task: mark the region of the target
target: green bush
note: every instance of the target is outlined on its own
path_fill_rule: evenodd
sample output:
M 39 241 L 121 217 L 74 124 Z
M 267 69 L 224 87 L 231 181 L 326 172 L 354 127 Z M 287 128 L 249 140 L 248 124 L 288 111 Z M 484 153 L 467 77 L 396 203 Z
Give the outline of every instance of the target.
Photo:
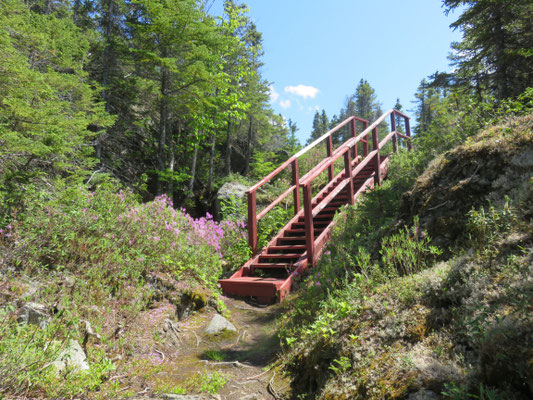
M 380 252 L 384 269 L 393 273 L 397 272 L 401 275 L 405 275 L 419 272 L 423 269 L 432 265 L 438 255 L 442 254 L 441 250 L 434 246 L 429 245 L 431 240 L 427 234 L 419 227 L 418 218 L 415 218 L 415 225 L 410 229 L 405 227 L 397 233 L 383 238 Z

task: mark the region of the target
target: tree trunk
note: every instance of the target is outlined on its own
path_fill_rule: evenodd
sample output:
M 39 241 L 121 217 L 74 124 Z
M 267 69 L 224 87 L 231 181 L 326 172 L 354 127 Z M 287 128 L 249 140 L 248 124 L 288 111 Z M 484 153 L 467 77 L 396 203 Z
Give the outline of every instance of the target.
M 162 173 L 166 168 L 166 164 L 165 149 L 167 132 L 168 118 L 168 100 L 167 95 L 169 83 L 169 72 L 167 68 L 163 67 L 161 69 L 160 83 L 161 95 L 161 100 L 159 114 L 160 119 L 159 124 L 159 131 L 158 146 L 157 161 L 158 171 Z M 156 189 L 158 195 L 163 193 L 163 185 L 160 177 L 158 175 Z M 166 51 L 162 51 L 162 57 L 166 57 Z
M 197 164 L 198 148 L 198 143 L 196 143 L 194 147 L 192 163 L 191 168 L 191 176 L 188 187 L 188 192 L 187 196 L 193 197 L 192 196 L 196 175 Z
M 175 170 L 176 159 L 176 155 L 175 151 L 176 145 L 174 138 L 172 134 L 168 135 L 168 153 L 169 159 L 168 166 L 168 170 L 173 174 Z M 171 199 L 174 199 L 174 180 L 172 176 L 168 183 L 167 193 Z M 178 137 L 181 137 L 182 129 L 181 123 L 178 121 Z
M 231 160 L 232 142 L 231 127 L 231 123 L 232 122 L 228 121 L 227 126 L 227 139 L 226 144 L 225 165 L 225 174 L 226 176 L 230 174 L 231 172 Z
M 79 13 L 81 4 L 81 0 L 75 0 L 73 6 L 73 20 L 75 24 L 79 26 Z
M 250 115 L 249 122 L 248 132 L 247 143 L 245 161 L 245 166 L 243 172 L 244 176 L 248 175 L 250 169 L 250 165 L 252 150 L 254 136 L 253 123 L 253 116 Z
M 211 138 L 210 148 L 209 165 L 209 174 L 208 178 L 207 193 L 209 199 L 211 197 L 212 189 L 213 178 L 214 168 L 215 150 L 216 140 L 216 136 L 215 132 L 213 132 Z
M 102 85 L 103 89 L 102 93 L 102 97 L 105 103 L 105 110 L 110 113 L 109 90 L 108 85 L 109 83 L 111 71 L 113 63 L 113 43 L 112 33 L 114 14 L 114 0 L 108 0 L 106 12 L 104 18 L 104 37 L 106 44 L 103 54 L 102 61 Z M 104 137 L 102 132 L 97 138 L 95 148 L 96 157 L 101 161 L 102 159 L 102 150 Z

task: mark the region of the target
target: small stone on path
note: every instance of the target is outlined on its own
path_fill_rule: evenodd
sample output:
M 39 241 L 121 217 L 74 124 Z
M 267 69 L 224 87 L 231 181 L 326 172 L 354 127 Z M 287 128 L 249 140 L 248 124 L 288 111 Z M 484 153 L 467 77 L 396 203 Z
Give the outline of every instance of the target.
M 218 334 L 226 330 L 232 332 L 236 332 L 237 330 L 233 324 L 221 315 L 216 314 L 212 319 L 209 325 L 205 330 L 205 333 L 212 335 Z

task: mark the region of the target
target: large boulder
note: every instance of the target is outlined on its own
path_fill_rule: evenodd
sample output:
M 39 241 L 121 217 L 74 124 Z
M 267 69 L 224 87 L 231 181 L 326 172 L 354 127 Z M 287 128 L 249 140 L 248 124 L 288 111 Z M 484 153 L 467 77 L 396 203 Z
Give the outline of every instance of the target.
M 529 207 L 528 215 L 524 215 L 525 219 L 533 217 L 533 193 L 531 182 L 533 175 L 533 115 L 529 115 L 486 130 L 457 147 L 436 158 L 418 179 L 412 190 L 404 195 L 399 211 L 399 226 L 412 224 L 414 217 L 418 214 L 422 228 L 427 231 L 437 246 L 444 248 L 466 239 L 467 213 L 473 208 L 486 207 L 489 203 L 499 207 L 509 198 L 513 204 L 523 204 Z
M 249 187 L 239 182 L 226 182 L 222 186 L 217 193 L 215 204 L 215 218 L 219 219 L 223 216 L 221 214 L 223 201 L 224 202 L 232 201 L 232 199 L 239 201 L 246 202 L 246 196 L 245 194 Z M 237 217 L 241 217 L 243 220 L 246 219 L 247 215 L 237 215 Z

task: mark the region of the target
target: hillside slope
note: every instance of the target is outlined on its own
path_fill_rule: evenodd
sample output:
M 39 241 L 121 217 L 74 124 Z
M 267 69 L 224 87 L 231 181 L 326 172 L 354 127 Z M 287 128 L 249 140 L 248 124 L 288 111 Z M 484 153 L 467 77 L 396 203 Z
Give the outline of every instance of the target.
M 353 249 L 352 254 L 341 256 L 331 248 L 332 255 L 324 257 L 318 271 L 307 281 L 309 296 L 302 295 L 294 307 L 300 322 L 290 321 L 281 328 L 289 349 L 282 366 L 291 377 L 295 397 L 313 399 L 470 399 L 529 399 L 533 394 L 533 207 L 533 116 L 529 115 L 487 130 L 433 161 L 411 190 L 403 196 L 398 219 L 381 239 L 381 247 L 367 251 L 363 248 L 365 240 L 354 233 L 353 226 L 358 217 L 357 210 L 347 210 L 331 243 Z M 429 245 L 428 237 L 432 237 L 442 253 L 440 262 L 434 261 L 439 251 Z M 306 307 L 314 311 L 304 313 Z

